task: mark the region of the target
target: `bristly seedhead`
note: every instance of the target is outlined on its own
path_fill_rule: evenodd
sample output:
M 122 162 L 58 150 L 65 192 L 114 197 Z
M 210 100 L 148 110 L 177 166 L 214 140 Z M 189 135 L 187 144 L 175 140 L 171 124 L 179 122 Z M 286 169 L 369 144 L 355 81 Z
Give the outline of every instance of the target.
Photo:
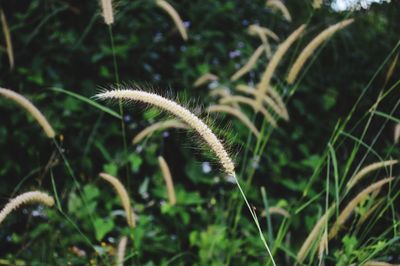
M 329 27 L 324 30 L 313 39 L 302 51 L 294 63 L 289 72 L 287 79 L 288 84 L 293 84 L 297 77 L 304 64 L 317 48 L 326 40 L 330 38 L 334 34 L 338 31 L 346 27 L 352 23 L 355 19 L 348 19 L 343 21 L 342 21 Z
M 117 193 L 122 203 L 123 207 L 125 211 L 127 223 L 133 229 L 136 225 L 133 212 L 132 211 L 131 205 L 127 190 L 125 188 L 118 178 L 115 177 L 105 173 L 100 173 L 99 176 L 104 180 L 111 184 Z
M 0 212 L 0 225 L 4 220 L 12 211 L 16 209 L 22 205 L 30 203 L 40 203 L 46 206 L 51 207 L 54 205 L 54 198 L 45 193 L 37 191 L 30 191 L 32 192 L 27 192 L 20 195 L 11 200 L 10 201 Z
M 96 99 L 116 99 L 121 100 L 136 101 L 145 103 L 166 111 L 186 123 L 189 127 L 194 129 L 207 144 L 216 155 L 228 175 L 235 175 L 235 168 L 233 162 L 221 142 L 204 122 L 190 111 L 174 101 L 165 98 L 157 94 L 139 90 L 121 89 L 117 89 L 104 92 L 96 95 Z
M 171 4 L 164 0 L 156 0 L 156 5 L 158 6 L 166 12 L 173 20 L 183 40 L 186 41 L 188 40 L 188 37 L 186 29 L 181 18 L 178 13 Z
M 54 138 L 56 134 L 55 133 L 52 127 L 44 116 L 28 99 L 21 95 L 13 91 L 8 89 L 0 88 L 0 95 L 13 101 L 22 107 L 35 118 L 38 123 L 43 129 L 48 137 L 50 138 Z
M 114 17 L 112 0 L 100 0 L 101 2 L 102 13 L 105 23 L 109 26 L 113 24 L 114 22 Z

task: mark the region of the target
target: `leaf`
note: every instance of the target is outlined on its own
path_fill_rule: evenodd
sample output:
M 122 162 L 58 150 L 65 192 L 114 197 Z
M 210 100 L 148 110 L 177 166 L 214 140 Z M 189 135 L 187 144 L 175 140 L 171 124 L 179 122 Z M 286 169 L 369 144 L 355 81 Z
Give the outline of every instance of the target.
M 101 241 L 105 235 L 111 231 L 112 231 L 113 227 L 114 227 L 114 223 L 113 221 L 109 219 L 105 220 L 105 219 L 104 219 L 99 218 L 95 219 L 94 223 L 96 238 L 99 241 Z

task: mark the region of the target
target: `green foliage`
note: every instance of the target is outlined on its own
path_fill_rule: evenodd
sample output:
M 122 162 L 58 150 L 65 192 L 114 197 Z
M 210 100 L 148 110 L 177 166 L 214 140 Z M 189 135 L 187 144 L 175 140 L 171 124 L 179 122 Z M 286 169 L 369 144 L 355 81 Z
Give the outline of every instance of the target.
M 320 10 L 311 9 L 311 1 L 284 1 L 294 20 L 290 24 L 277 12 L 265 7 L 265 1 L 170 1 L 188 27 L 189 41 L 183 43 L 170 17 L 150 0 L 118 1 L 115 23 L 110 30 L 102 21 L 98 1 L 34 1 L 2 1 L 1 6 L 8 21 L 16 64 L 13 70 L 9 69 L 4 37 L 0 37 L 0 85 L 14 90 L 29 98 L 46 116 L 57 132 L 55 140 L 48 140 L 30 116 L 6 99 L 0 98 L 0 149 L 1 205 L 5 205 L 8 199 L 27 190 L 37 189 L 52 193 L 57 203 L 52 210 L 30 205 L 12 214 L 0 226 L 0 265 L 113 265 L 119 238 L 127 235 L 126 265 L 272 265 L 252 218 L 235 186 L 221 173 L 219 164 L 194 132 L 171 129 L 155 133 L 136 146 L 131 144 L 132 137 L 146 127 L 167 117 L 158 110 L 135 103 L 125 103 L 121 114 L 119 103 L 99 102 L 92 98 L 98 91 L 111 86 L 139 87 L 177 100 L 205 120 L 228 148 L 235 160 L 238 176 L 271 249 L 277 265 L 295 265 L 297 252 L 318 220 L 334 202 L 337 208 L 324 227 L 328 231 L 348 202 L 369 184 L 389 175 L 397 178 L 379 193 L 370 195 L 356 208 L 337 236 L 329 241 L 328 253 L 318 259 L 317 250 L 303 261 L 303 265 L 357 265 L 370 260 L 380 260 L 398 264 L 400 247 L 398 166 L 371 173 L 351 191 L 345 191 L 345 184 L 353 174 L 371 162 L 400 157 L 399 146 L 393 143 L 393 128 L 399 121 L 399 62 L 389 80 L 385 81 L 389 66 L 399 52 L 400 12 L 397 2 L 373 5 L 369 10 L 334 12 L 327 1 Z M 203 111 L 219 100 L 208 93 L 221 85 L 234 91 L 236 84 L 257 84 L 269 60 L 263 54 L 254 68 L 236 83 L 229 79 L 261 43 L 259 39 L 247 33 L 247 27 L 252 24 L 268 27 L 283 40 L 302 23 L 307 23 L 306 33 L 285 56 L 273 78 L 273 85 L 283 98 L 290 116 L 289 122 L 279 121 L 275 130 L 250 108 L 240 107 L 262 133 L 256 140 L 241 122 L 228 115 L 210 116 Z M 348 17 L 356 18 L 351 26 L 338 33 L 315 52 L 303 69 L 301 79 L 291 87 L 285 81 L 287 72 L 303 47 L 323 29 Z M 137 224 L 135 228 L 128 228 L 120 200 L 110 186 L 98 180 L 100 171 L 118 177 L 128 190 Z M 157 159 L 159 155 L 164 156 L 169 164 L 175 186 L 177 204 L 171 206 Z M 220 80 L 193 89 L 194 80 L 206 73 L 217 74 Z M 356 224 L 379 199 L 385 202 L 361 225 Z M 289 217 L 274 214 L 266 216 L 266 207 L 280 207 L 289 212 Z M 279 43 L 269 39 L 273 52 Z M 264 202 L 260 191 L 265 186 Z M 120 127 L 124 121 L 125 135 Z

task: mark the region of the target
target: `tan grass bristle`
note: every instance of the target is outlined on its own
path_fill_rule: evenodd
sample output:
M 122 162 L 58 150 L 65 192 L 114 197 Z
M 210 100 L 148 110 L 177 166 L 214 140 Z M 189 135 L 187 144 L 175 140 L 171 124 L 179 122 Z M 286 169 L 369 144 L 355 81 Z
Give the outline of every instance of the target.
M 386 262 L 373 260 L 369 260 L 371 261 L 368 261 L 362 264 L 362 266 L 400 266 L 400 264 L 393 264 Z
M 38 123 L 43 129 L 45 133 L 49 138 L 53 138 L 55 137 L 55 133 L 53 129 L 47 120 L 41 112 L 27 99 L 23 96 L 13 91 L 8 89 L 0 88 L 0 95 L 4 96 L 4 97 L 13 101 L 19 105 L 32 115 Z
M 397 64 L 399 57 L 399 53 L 397 53 L 396 57 L 394 59 L 388 69 L 385 79 L 385 84 L 389 81 L 393 74 Z
M 243 96 L 229 96 L 221 99 L 220 102 L 222 104 L 236 104 L 234 103 L 244 104 L 249 106 L 252 107 L 255 112 L 260 112 L 264 117 L 273 127 L 277 127 L 277 123 L 276 121 L 270 113 L 262 106 L 257 110 L 255 109 L 256 104 L 256 100 Z
M 232 81 L 236 81 L 237 80 L 244 75 L 250 71 L 256 64 L 259 58 L 264 50 L 264 46 L 262 45 L 260 45 L 254 52 L 251 56 L 246 64 L 235 73 L 231 76 L 230 80 Z
M 287 79 L 288 84 L 293 84 L 297 77 L 300 71 L 307 60 L 321 44 L 332 36 L 333 34 L 349 25 L 355 20 L 352 19 L 347 19 L 331 26 L 324 30 L 313 39 L 302 51 L 292 66 L 289 72 Z
M 282 216 L 286 218 L 290 218 L 291 216 L 288 211 L 280 207 L 274 206 L 268 208 L 268 215 L 273 215 L 277 214 Z M 264 217 L 267 216 L 267 212 L 264 210 L 261 215 L 262 216 Z
M 400 142 L 400 124 L 396 124 L 394 128 L 394 143 L 396 144 Z
M 196 131 L 200 136 L 209 146 L 214 151 L 225 171 L 228 175 L 236 177 L 234 164 L 232 160 L 222 144 L 208 126 L 200 119 L 187 109 L 173 101 L 156 94 L 138 90 L 131 90 L 125 89 L 123 90 L 113 90 L 98 94 L 97 97 L 101 99 L 124 99 L 128 101 L 138 101 L 155 106 L 172 114 L 187 124 Z
M 231 94 L 229 88 L 225 87 L 218 87 L 216 88 L 215 88 L 211 90 L 210 91 L 208 95 L 212 97 L 223 97 L 230 96 Z
M 169 166 L 168 165 L 164 158 L 161 156 L 159 156 L 158 159 L 159 164 L 162 174 L 167 190 L 168 199 L 171 206 L 176 204 L 176 196 L 173 181 Z
M 259 35 L 259 34 L 263 35 L 267 37 L 271 37 L 273 40 L 278 41 L 279 41 L 280 37 L 279 39 L 278 35 L 271 30 L 265 27 L 260 26 L 256 24 L 253 24 L 249 26 L 249 34 L 252 35 Z
M 8 25 L 3 9 L 0 9 L 0 17 L 2 25 L 2 28 L 5 40 L 6 45 L 6 49 L 10 67 L 11 71 L 14 67 L 14 58 L 13 47 L 12 43 L 11 36 Z
M 398 163 L 398 160 L 386 160 L 388 161 L 384 161 L 373 163 L 365 167 L 359 171 L 347 182 L 346 187 L 347 191 L 348 191 L 353 187 L 361 180 L 370 173 L 385 167 L 389 167 L 393 165 Z
M 287 117 L 289 120 L 289 115 L 286 106 L 277 90 L 272 86 L 270 86 L 267 91 L 267 95 L 268 93 L 271 97 L 277 104 L 281 109 L 284 114 L 284 117 Z
M 34 203 L 39 203 L 49 207 L 52 207 L 54 204 L 54 198 L 45 193 L 37 191 L 30 191 L 32 192 L 27 192 L 20 195 L 10 200 L 0 212 L 0 225 L 8 215 L 14 210 L 18 208 L 22 205 Z
M 266 105 L 270 108 L 277 114 L 285 120 L 288 121 L 289 119 L 288 113 L 285 106 L 284 108 L 283 108 L 276 103 L 272 98 L 267 95 L 264 95 L 263 100 Z M 257 94 L 257 90 L 251 87 L 246 85 L 241 84 L 236 86 L 236 91 L 255 96 L 255 98 Z M 283 104 L 282 100 L 280 103 Z
M 118 244 L 116 260 L 116 265 L 119 266 L 123 266 L 125 258 L 125 254 L 128 238 L 125 236 L 123 236 L 120 240 Z
M 305 29 L 305 25 L 303 24 L 290 34 L 286 40 L 282 43 L 281 43 L 268 64 L 263 74 L 260 82 L 257 87 L 258 94 L 256 98 L 258 107 L 261 105 L 262 99 L 267 92 L 270 87 L 270 83 L 273 75 L 279 63 L 287 51 L 290 47 L 301 35 Z
M 105 23 L 109 26 L 113 24 L 114 22 L 114 17 L 112 0 L 100 0 L 101 2 L 102 13 Z
M 259 131 L 245 114 L 239 109 L 230 106 L 224 105 L 212 105 L 207 108 L 207 112 L 210 113 L 227 113 L 235 117 L 243 123 L 258 139 L 260 133 Z
M 188 127 L 187 125 L 175 119 L 171 119 L 169 120 L 157 122 L 145 128 L 141 131 L 133 138 L 132 143 L 132 144 L 136 144 L 140 142 L 145 138 L 152 135 L 153 133 L 157 131 L 164 130 L 172 128 L 177 129 L 187 129 Z
M 312 4 L 312 7 L 315 9 L 319 9 L 321 8 L 323 4 L 323 0 L 314 0 Z
M 269 0 L 266 2 L 266 6 L 272 8 L 270 9 L 275 9 L 281 12 L 284 18 L 289 22 L 293 21 L 292 20 L 290 13 L 286 6 L 285 6 L 281 0 Z
M 254 36 L 258 36 L 261 40 L 264 46 L 264 49 L 268 58 L 270 58 L 272 53 L 270 43 L 269 45 L 268 37 L 271 36 L 271 38 L 276 39 L 274 40 L 279 40 L 279 38 L 275 33 L 270 30 L 266 28 L 261 27 L 258 25 L 254 24 L 249 26 L 249 34 Z
M 194 82 L 193 86 L 195 87 L 199 87 L 209 82 L 213 81 L 217 81 L 219 79 L 218 76 L 215 75 L 211 73 L 207 73 L 201 76 Z
M 331 239 L 335 237 L 341 228 L 342 226 L 350 216 L 358 204 L 364 200 L 370 193 L 380 188 L 394 179 L 393 177 L 389 177 L 374 183 L 363 190 L 354 198 L 350 201 L 340 214 L 335 223 L 332 227 L 328 235 L 329 239 Z
M 171 17 L 175 24 L 183 40 L 186 41 L 188 40 L 188 37 L 186 29 L 182 21 L 182 20 L 177 12 L 173 7 L 173 6 L 168 3 L 167 1 L 163 0 L 156 0 L 156 4 L 162 9 Z
M 328 250 L 328 235 L 327 230 L 325 230 L 321 238 L 318 249 L 318 258 L 321 260 L 325 251 L 326 253 Z
M 326 212 L 317 222 L 312 230 L 304 242 L 297 254 L 296 259 L 298 263 L 302 263 L 308 254 L 314 243 L 318 242 L 318 239 L 323 228 L 326 224 L 330 216 L 336 205 L 334 203 Z
M 130 200 L 127 192 L 124 186 L 119 180 L 119 179 L 111 175 L 104 173 L 100 173 L 99 176 L 110 184 L 111 184 L 113 188 L 114 188 L 122 203 L 122 205 L 125 211 L 127 223 L 131 228 L 135 228 L 135 222 L 134 215 L 132 211 Z

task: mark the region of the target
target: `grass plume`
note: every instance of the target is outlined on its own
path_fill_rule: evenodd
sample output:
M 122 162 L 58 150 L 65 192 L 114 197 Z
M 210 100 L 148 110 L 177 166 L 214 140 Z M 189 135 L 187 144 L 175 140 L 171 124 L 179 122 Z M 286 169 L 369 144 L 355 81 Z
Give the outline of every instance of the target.
M 363 201 L 370 193 L 375 191 L 379 189 L 386 184 L 390 182 L 395 178 L 392 177 L 388 177 L 372 184 L 363 190 L 354 198 L 350 201 L 340 214 L 330 231 L 328 236 L 330 240 L 331 239 L 334 238 L 337 234 L 342 226 L 350 216 L 357 205 Z
M 285 19 L 289 22 L 293 21 L 292 20 L 290 13 L 286 6 L 285 6 L 281 0 L 269 0 L 266 2 L 266 6 L 276 10 L 280 11 Z
M 210 113 L 227 113 L 235 117 L 243 123 L 258 139 L 260 133 L 259 131 L 245 114 L 239 109 L 226 105 L 212 105 L 207 108 L 207 112 Z
M 100 173 L 99 176 L 106 181 L 111 184 L 116 191 L 121 201 L 126 214 L 126 218 L 128 225 L 132 228 L 136 227 L 135 226 L 135 221 L 131 206 L 130 200 L 127 192 L 125 188 L 121 182 L 115 177 L 111 175 L 104 173 Z
M 188 40 L 188 36 L 186 30 L 186 29 L 182 21 L 182 20 L 177 12 L 167 1 L 163 0 L 156 0 L 156 2 L 157 6 L 164 10 L 172 19 L 174 22 L 183 40 L 186 41 Z
M 303 243 L 300 249 L 297 254 L 296 258 L 297 262 L 301 264 L 304 260 L 315 243 L 318 242 L 318 238 L 320 237 L 321 232 L 326 224 L 335 207 L 335 204 L 329 208 L 323 216 L 319 219 L 310 233 L 306 239 Z
M 45 193 L 37 191 L 30 191 L 32 192 L 27 192 L 20 195 L 10 200 L 10 201 L 0 212 L 0 225 L 8 215 L 14 210 L 18 208 L 22 205 L 34 203 L 39 203 L 49 207 L 52 207 L 54 204 L 54 198 Z
M 348 191 L 353 187 L 362 179 L 370 173 L 377 170 L 382 168 L 391 166 L 398 163 L 398 160 L 386 160 L 388 161 L 384 161 L 373 163 L 365 167 L 359 171 L 347 182 L 346 187 L 347 191 Z
M 106 24 L 107 25 L 109 26 L 113 24 L 114 22 L 114 16 L 113 9 L 112 0 L 100 0 L 102 11 L 102 15 Z
M 219 79 L 218 76 L 215 75 L 211 73 L 206 73 L 198 78 L 193 84 L 194 87 L 199 87 L 209 82 L 218 80 Z
M 2 28 L 5 40 L 6 45 L 6 49 L 10 67 L 11 71 L 14 67 L 15 62 L 14 59 L 13 47 L 12 43 L 11 36 L 6 18 L 4 12 L 2 8 L 0 8 L 0 17 L 2 25 Z
M 222 104 L 232 104 L 236 103 L 248 105 L 248 106 L 252 107 L 255 112 L 260 112 L 264 117 L 273 127 L 277 127 L 277 123 L 276 121 L 270 113 L 262 106 L 257 110 L 256 107 L 256 101 L 253 99 L 243 96 L 228 96 L 230 97 L 225 97 L 220 100 L 221 105 Z
M 176 203 L 176 196 L 173 181 L 169 166 L 168 165 L 164 158 L 165 157 L 159 156 L 158 159 L 159 164 L 165 184 L 166 185 L 168 198 L 170 205 L 175 205 Z
M 351 19 L 348 19 L 328 27 L 319 34 L 304 48 L 292 66 L 289 72 L 287 79 L 288 84 L 293 84 L 297 77 L 300 71 L 307 60 L 322 43 L 328 39 L 334 34 L 338 31 L 346 27 L 351 24 L 355 20 Z
M 263 100 L 267 107 L 271 108 L 274 112 L 285 120 L 287 121 L 289 120 L 289 116 L 285 105 L 284 105 L 282 100 L 279 101 L 279 105 L 276 101 L 267 95 L 264 95 Z M 236 90 L 243 93 L 251 95 L 255 97 L 257 96 L 257 90 L 249 86 L 241 84 L 236 86 Z M 277 98 L 280 98 L 279 94 Z
M 286 40 L 281 43 L 268 64 L 263 74 L 260 82 L 257 87 L 257 97 L 256 95 L 257 106 L 260 107 L 262 99 L 267 92 L 270 87 L 270 83 L 273 75 L 279 63 L 287 51 L 290 47 L 301 35 L 305 29 L 305 25 L 303 24 L 290 34 Z
M 251 56 L 246 64 L 230 77 L 231 81 L 235 81 L 250 71 L 256 64 L 259 58 L 264 50 L 264 46 L 262 45 L 260 45 L 254 52 Z
M 200 119 L 187 109 L 173 101 L 156 94 L 138 90 L 120 89 L 122 90 L 110 90 L 96 95 L 97 98 L 102 99 L 123 99 L 129 101 L 138 101 L 155 106 L 168 112 L 180 119 L 196 131 L 215 153 L 227 174 L 233 176 L 235 175 L 235 168 L 232 160 L 220 141 L 206 124 Z
M 0 88 L 0 95 L 4 96 L 4 97 L 13 101 L 19 105 L 32 115 L 38 123 L 43 129 L 45 133 L 49 138 L 53 138 L 55 137 L 55 133 L 52 127 L 42 113 L 27 99 L 23 96 L 13 91 L 8 89 Z
M 169 120 L 168 120 L 157 122 L 145 128 L 141 131 L 133 138 L 132 143 L 132 144 L 136 144 L 140 142 L 145 138 L 152 135 L 154 132 L 171 128 L 180 129 L 187 129 L 188 127 L 187 125 L 175 119 L 171 119 Z
M 117 251 L 116 262 L 116 266 L 123 266 L 125 255 L 125 254 L 128 238 L 125 236 L 121 238 L 118 244 Z

